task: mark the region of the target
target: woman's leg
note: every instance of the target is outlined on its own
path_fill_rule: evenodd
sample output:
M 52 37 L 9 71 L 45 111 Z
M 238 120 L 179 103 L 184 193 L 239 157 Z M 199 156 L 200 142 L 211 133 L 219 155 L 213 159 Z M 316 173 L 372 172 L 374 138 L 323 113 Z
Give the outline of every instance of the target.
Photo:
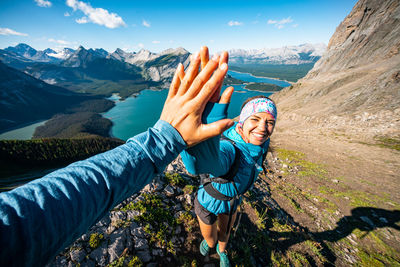
M 236 210 L 232 216 L 231 222 L 229 226 L 229 230 L 227 234 L 227 230 L 226 232 L 228 226 L 229 216 L 228 214 L 219 214 L 218 217 L 218 240 L 220 252 L 224 252 L 226 249 L 228 243 L 230 232 L 234 223 L 236 219 L 237 212 Z
M 201 232 L 208 245 L 210 248 L 214 248 L 216 244 L 217 240 L 217 223 L 215 222 L 211 225 L 205 223 L 201 220 L 199 216 L 197 216 L 200 227 Z

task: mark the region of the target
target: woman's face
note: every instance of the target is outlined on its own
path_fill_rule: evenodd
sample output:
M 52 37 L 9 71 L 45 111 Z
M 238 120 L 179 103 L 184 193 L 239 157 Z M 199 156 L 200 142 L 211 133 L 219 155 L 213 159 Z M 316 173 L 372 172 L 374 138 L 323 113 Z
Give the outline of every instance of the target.
M 275 125 L 275 121 L 274 117 L 270 114 L 266 112 L 260 112 L 252 115 L 246 119 L 242 127 L 238 126 L 239 128 L 239 133 L 243 139 L 246 143 L 250 143 L 256 145 L 261 145 L 272 135 Z

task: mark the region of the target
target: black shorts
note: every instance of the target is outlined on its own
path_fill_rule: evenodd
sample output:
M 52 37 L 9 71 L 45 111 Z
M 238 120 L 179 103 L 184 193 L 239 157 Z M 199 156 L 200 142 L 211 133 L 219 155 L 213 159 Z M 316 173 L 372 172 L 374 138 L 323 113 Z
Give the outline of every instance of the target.
M 217 218 L 217 215 L 209 211 L 200 204 L 197 197 L 197 194 L 196 194 L 194 202 L 194 206 L 195 214 L 200 218 L 202 222 L 208 225 L 212 225 L 216 222 Z

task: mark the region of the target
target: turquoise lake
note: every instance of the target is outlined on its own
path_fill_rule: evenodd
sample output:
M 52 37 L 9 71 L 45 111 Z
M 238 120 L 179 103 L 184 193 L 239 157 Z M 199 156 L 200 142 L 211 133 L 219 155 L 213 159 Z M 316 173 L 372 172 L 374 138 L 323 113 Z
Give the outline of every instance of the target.
M 133 136 L 146 130 L 153 125 L 158 119 L 162 111 L 163 105 L 168 93 L 168 90 L 155 91 L 151 90 L 144 90 L 136 97 L 130 97 L 122 101 L 118 101 L 115 97 L 110 98 L 116 102 L 116 106 L 102 115 L 113 122 L 113 126 L 111 130 L 111 136 L 126 140 Z M 235 88 L 228 111 L 228 117 L 233 118 L 239 115 L 241 105 L 247 98 L 258 95 L 265 95 L 267 96 L 273 93 L 246 90 L 244 85 L 232 85 Z M 290 83 L 284 81 L 262 77 L 256 77 L 249 74 L 230 71 L 228 73 L 233 77 L 248 82 L 254 82 L 275 84 L 284 87 L 290 86 Z
M 146 130 L 153 125 L 158 119 L 162 110 L 164 102 L 167 96 L 168 89 L 159 91 L 149 90 L 143 90 L 137 97 L 130 97 L 120 102 L 116 96 L 108 98 L 116 102 L 116 106 L 102 115 L 113 122 L 113 126 L 111 130 L 111 136 L 126 140 L 133 136 Z M 271 94 L 267 92 L 252 91 L 244 89 L 245 85 L 232 85 L 235 88 L 228 111 L 228 116 L 232 118 L 239 115 L 241 104 L 249 97 L 262 94 L 267 96 Z M 42 125 L 47 121 L 41 121 L 24 127 L 0 134 L 0 140 L 15 139 L 20 139 L 22 140 L 31 139 L 36 127 Z M 262 77 L 256 77 L 249 74 L 230 71 L 227 73 L 235 78 L 248 82 L 254 82 L 275 84 L 283 87 L 290 86 L 290 83 L 280 80 Z

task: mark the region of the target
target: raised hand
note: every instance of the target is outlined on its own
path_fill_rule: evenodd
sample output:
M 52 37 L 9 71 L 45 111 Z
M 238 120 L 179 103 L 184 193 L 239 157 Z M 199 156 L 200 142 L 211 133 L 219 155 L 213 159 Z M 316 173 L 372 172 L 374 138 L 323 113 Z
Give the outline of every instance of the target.
M 188 146 L 192 146 L 214 136 L 218 135 L 233 125 L 233 121 L 229 119 L 222 120 L 209 124 L 202 124 L 201 117 L 206 103 L 218 94 L 218 100 L 223 80 L 228 70 L 227 61 L 227 55 L 220 57 L 216 55 L 210 60 L 204 61 L 199 58 L 204 57 L 205 49 L 208 55 L 208 49 L 202 48 L 202 52 L 192 56 L 188 70 L 185 72 L 181 63 L 176 71 L 170 87 L 169 93 L 160 118 L 169 123 L 178 131 Z M 233 90 L 228 88 L 221 97 L 220 103 L 224 102 L 229 103 Z M 202 62 L 202 68 L 200 74 L 198 71 Z M 220 58 L 225 58 L 222 62 Z

